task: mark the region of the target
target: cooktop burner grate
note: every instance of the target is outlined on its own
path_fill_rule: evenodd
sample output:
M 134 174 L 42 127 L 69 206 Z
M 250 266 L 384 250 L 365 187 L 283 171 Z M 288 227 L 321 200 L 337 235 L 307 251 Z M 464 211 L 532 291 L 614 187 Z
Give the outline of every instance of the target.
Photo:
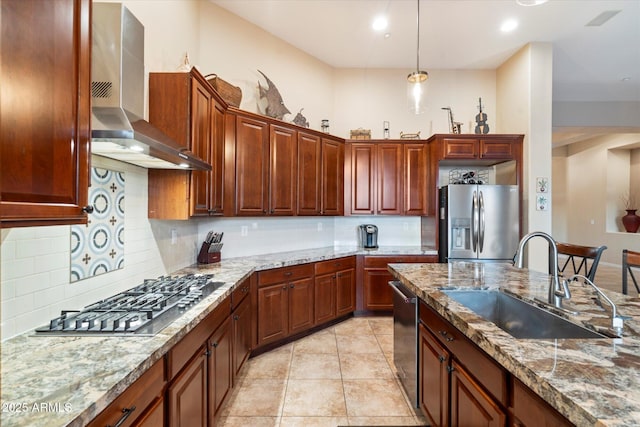
M 188 309 L 223 285 L 223 282 L 212 282 L 213 275 L 189 275 L 176 277 L 164 276 L 157 279 L 146 279 L 142 284 L 113 296 L 89 305 L 79 311 L 62 311 L 61 315 L 51 320 L 48 325 L 36 329 L 36 335 L 138 335 L 154 335 L 181 316 Z

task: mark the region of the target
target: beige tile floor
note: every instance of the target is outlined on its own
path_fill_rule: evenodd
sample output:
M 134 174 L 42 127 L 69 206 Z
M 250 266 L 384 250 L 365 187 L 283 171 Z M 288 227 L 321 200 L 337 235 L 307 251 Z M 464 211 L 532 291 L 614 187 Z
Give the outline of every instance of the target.
M 221 411 L 218 426 L 365 426 L 384 425 L 405 426 L 426 425 L 418 410 L 413 411 L 396 377 L 393 362 L 393 322 L 391 317 L 358 317 L 353 318 L 304 338 L 250 359 L 242 372 L 237 386 Z

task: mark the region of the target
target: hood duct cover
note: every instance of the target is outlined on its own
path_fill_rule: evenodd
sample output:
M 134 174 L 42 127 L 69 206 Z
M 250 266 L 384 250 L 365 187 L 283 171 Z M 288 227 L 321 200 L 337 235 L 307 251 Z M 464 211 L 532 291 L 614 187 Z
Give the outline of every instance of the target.
M 92 82 L 92 153 L 115 159 L 147 168 L 212 170 L 211 165 L 196 156 L 185 147 L 181 147 L 177 142 L 143 119 L 144 111 L 144 27 L 122 3 L 93 3 Z

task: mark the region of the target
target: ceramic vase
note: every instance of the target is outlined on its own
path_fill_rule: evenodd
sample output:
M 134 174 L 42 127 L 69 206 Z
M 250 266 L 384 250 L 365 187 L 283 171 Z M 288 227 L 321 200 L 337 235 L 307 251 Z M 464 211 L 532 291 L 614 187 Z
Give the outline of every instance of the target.
M 626 209 L 627 214 L 622 217 L 622 222 L 624 227 L 627 232 L 632 233 L 636 233 L 640 227 L 640 216 L 635 215 L 637 209 Z

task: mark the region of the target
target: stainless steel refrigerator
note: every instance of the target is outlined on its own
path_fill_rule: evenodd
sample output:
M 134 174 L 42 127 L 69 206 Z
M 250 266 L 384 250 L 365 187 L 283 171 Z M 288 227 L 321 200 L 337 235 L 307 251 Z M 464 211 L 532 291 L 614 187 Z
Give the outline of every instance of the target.
M 454 184 L 440 188 L 439 251 L 440 261 L 457 260 L 490 261 L 512 261 L 519 242 L 519 200 L 518 185 L 494 185 Z

